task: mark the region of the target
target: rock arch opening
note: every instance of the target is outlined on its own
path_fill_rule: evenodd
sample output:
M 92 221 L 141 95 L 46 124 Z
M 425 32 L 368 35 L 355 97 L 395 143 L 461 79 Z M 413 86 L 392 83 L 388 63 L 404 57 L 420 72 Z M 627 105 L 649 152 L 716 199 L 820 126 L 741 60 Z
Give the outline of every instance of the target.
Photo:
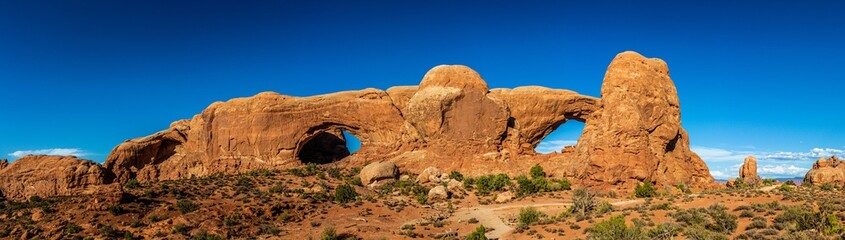
M 555 152 L 563 152 L 567 146 L 575 146 L 584 129 L 585 123 L 577 120 L 570 120 L 559 125 L 550 133 L 535 147 L 535 151 L 542 154 L 547 154 Z
M 351 154 L 347 146 L 347 141 L 343 131 L 339 131 L 337 135 L 329 132 L 321 132 L 308 139 L 298 152 L 297 157 L 303 163 L 308 163 L 325 164 L 338 161 L 350 155 Z
M 345 131 L 342 131 L 344 137 L 346 141 L 346 145 L 345 145 L 348 150 L 350 154 L 353 154 L 361 148 L 361 141 L 357 137 L 350 133 L 344 130 Z

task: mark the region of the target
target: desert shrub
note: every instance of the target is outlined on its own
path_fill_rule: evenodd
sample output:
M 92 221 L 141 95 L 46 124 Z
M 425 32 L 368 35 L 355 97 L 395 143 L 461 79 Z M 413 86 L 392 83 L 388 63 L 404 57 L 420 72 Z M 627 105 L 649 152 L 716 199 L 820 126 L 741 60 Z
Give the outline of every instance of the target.
M 235 213 L 228 216 L 226 216 L 224 220 L 224 224 L 227 226 L 233 226 L 238 225 L 241 221 L 243 217 L 242 216 L 240 213 Z
M 746 228 L 746 230 L 755 229 L 764 229 L 767 227 L 767 223 L 765 219 L 766 218 L 759 217 L 755 217 L 752 221 Z
M 271 171 L 270 170 L 263 168 L 259 168 L 261 169 L 251 170 L 246 173 L 246 174 L 253 177 L 260 176 L 266 177 L 276 175 Z
M 763 179 L 761 183 L 766 186 L 775 184 L 776 182 L 777 184 L 777 180 L 776 179 L 766 178 L 764 179 Z
M 831 235 L 838 234 L 842 233 L 845 229 L 842 225 L 839 218 L 834 214 L 830 213 L 826 215 L 824 233 L 827 235 Z
M 465 238 L 465 240 L 485 240 L 489 239 L 485 236 L 486 230 L 486 229 L 483 225 L 479 225 L 472 233 Z
M 596 194 L 586 189 L 582 188 L 574 190 L 572 199 L 573 203 L 572 207 L 570 208 L 570 212 L 583 216 L 588 214 L 592 212 L 597 207 L 598 203 L 595 198 Z
M 794 191 L 794 187 L 788 184 L 784 183 L 785 184 L 781 184 L 778 188 L 779 191 L 784 192 L 792 192 Z
M 648 198 L 656 196 L 656 190 L 652 183 L 648 182 L 643 182 L 645 183 L 638 183 L 636 187 L 635 188 L 635 196 L 638 198 Z
M 344 185 L 339 185 L 335 191 L 334 196 L 335 194 L 335 202 L 340 203 L 347 203 L 355 201 L 355 199 L 358 195 L 358 194 L 353 187 L 347 184 L 342 184 Z
M 603 201 L 599 203 L 594 210 L 593 213 L 601 215 L 602 214 L 609 213 L 613 211 L 613 205 L 610 203 L 606 201 Z
M 527 207 L 525 208 L 521 208 L 518 216 L 519 222 L 519 223 L 527 225 L 531 225 L 539 221 L 542 216 L 546 215 L 532 207 Z
M 459 171 L 451 171 L 449 175 L 450 178 L 455 180 L 458 181 L 463 181 L 464 177 Z
M 536 178 L 545 177 L 546 175 L 546 174 L 543 169 L 539 164 L 537 164 L 530 169 L 530 174 L 532 178 Z
M 635 226 L 630 227 L 625 224 L 624 216 L 613 216 L 609 219 L 598 223 L 593 228 L 589 230 L 589 239 L 602 240 L 613 240 L 622 239 L 631 240 L 648 239 L 641 227 Z
M 113 205 L 108 208 L 108 210 L 112 215 L 117 216 L 123 214 L 124 212 L 123 208 L 119 205 Z
M 663 223 L 658 225 L 654 228 L 648 230 L 647 235 L 649 239 L 658 240 L 669 240 L 673 239 L 677 235 L 680 230 L 679 226 L 674 223 Z
M 326 227 L 323 231 L 321 236 L 321 240 L 335 240 L 340 239 L 338 235 L 333 227 Z
M 200 207 L 199 205 L 189 200 L 179 200 L 176 204 L 176 208 L 178 209 L 180 213 L 184 214 L 188 213 L 193 212 L 199 209 Z
M 72 223 L 68 223 L 65 227 L 64 232 L 69 235 L 72 235 L 78 233 L 82 231 L 82 228 L 78 225 Z
M 533 194 L 542 191 L 541 186 L 536 185 L 534 181 L 524 176 L 521 175 L 515 178 L 515 179 L 517 183 L 517 187 L 516 190 L 517 196 L 523 196 Z
M 788 206 L 781 214 L 775 217 L 774 222 L 779 223 L 786 224 L 796 231 L 813 230 L 817 230 L 822 229 L 823 224 L 819 215 L 811 209 L 805 206 Z
M 819 187 L 820 189 L 826 191 L 830 191 L 834 190 L 835 186 L 833 184 L 829 183 L 826 183 Z
M 172 233 L 177 234 L 188 235 L 189 231 L 193 228 L 192 227 L 185 224 L 180 224 L 182 223 L 174 225 L 174 226 L 172 230 Z
M 786 185 L 796 186 L 795 182 L 793 180 L 789 180 L 784 183 Z
M 721 205 L 716 204 L 706 208 L 693 208 L 684 210 L 680 210 L 674 213 L 670 214 L 677 222 L 693 227 L 698 226 L 714 231 L 727 234 L 733 232 L 737 227 L 737 217 L 728 213 L 727 208 Z
M 314 176 L 318 174 L 320 171 L 319 166 L 315 163 L 308 163 L 302 168 L 292 168 L 287 170 L 287 172 L 295 176 L 300 177 Z
M 340 179 L 343 177 L 341 171 L 341 169 L 336 167 L 333 167 L 326 169 L 326 173 L 331 177 L 336 179 Z
M 707 230 L 700 226 L 694 226 L 685 230 L 683 236 L 690 240 L 728 240 L 728 236 L 724 234 Z
M 739 217 L 745 218 L 749 218 L 754 217 L 754 213 L 752 211 L 748 210 L 744 210 L 740 213 Z
M 485 195 L 495 191 L 503 191 L 508 186 L 512 185 L 509 177 L 505 174 L 500 174 L 496 175 L 489 175 L 481 176 L 474 180 L 475 185 L 477 190 L 480 194 Z
M 29 202 L 34 203 L 38 203 L 43 201 L 44 200 L 40 197 L 36 195 L 37 196 L 32 196 L 29 198 Z
M 226 239 L 222 237 L 214 234 L 211 234 L 205 231 L 201 231 L 195 235 L 190 238 L 193 240 L 221 240 Z
M 136 189 L 140 187 L 140 184 L 136 179 L 132 178 L 133 179 L 129 179 L 124 185 L 124 188 L 129 189 Z

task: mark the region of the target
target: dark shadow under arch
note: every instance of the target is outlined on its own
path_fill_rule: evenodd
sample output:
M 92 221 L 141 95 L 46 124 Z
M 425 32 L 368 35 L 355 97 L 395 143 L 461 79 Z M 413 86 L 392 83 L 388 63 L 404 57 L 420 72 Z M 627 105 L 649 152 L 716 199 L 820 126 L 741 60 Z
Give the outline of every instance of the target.
M 323 164 L 335 162 L 350 155 L 350 152 L 346 145 L 346 140 L 341 133 L 340 136 L 326 132 L 321 132 L 311 138 L 302 146 L 297 155 L 297 158 L 304 163 L 310 163 Z

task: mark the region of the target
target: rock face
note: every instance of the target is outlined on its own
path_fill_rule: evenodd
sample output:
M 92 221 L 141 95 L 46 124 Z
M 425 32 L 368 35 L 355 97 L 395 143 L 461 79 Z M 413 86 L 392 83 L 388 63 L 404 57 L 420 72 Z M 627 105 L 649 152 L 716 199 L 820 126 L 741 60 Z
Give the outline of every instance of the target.
M 38 196 L 45 197 L 63 195 L 86 194 L 102 185 L 110 182 L 111 176 L 98 164 L 88 160 L 79 159 L 72 156 L 65 157 L 59 156 L 29 155 L 16 160 L 0 171 L 0 191 L 10 200 L 23 201 L 32 196 Z
M 633 185 L 640 181 L 649 181 L 661 184 L 672 184 L 683 183 L 694 186 L 710 185 L 714 181 L 702 159 L 689 149 L 689 138 L 685 130 L 681 127 L 680 110 L 680 102 L 666 63 L 659 59 L 649 59 L 633 52 L 624 52 L 617 55 L 608 67 L 601 90 L 601 107 L 594 113 L 587 116 L 583 133 L 576 146 L 577 158 L 583 161 L 577 173 L 580 177 L 604 183 Z
M 456 170 L 470 177 L 494 173 L 523 174 L 538 163 L 554 177 L 565 177 L 582 186 L 613 186 L 629 188 L 642 180 L 665 186 L 683 183 L 692 187 L 705 188 L 713 186 L 713 179 L 704 163 L 689 147 L 689 137 L 680 122 L 680 102 L 666 64 L 658 59 L 648 59 L 634 52 L 625 52 L 616 56 L 608 67 L 599 99 L 570 91 L 533 86 L 491 90 L 480 74 L 464 65 L 440 65 L 428 71 L 418 86 L 393 87 L 386 90 L 368 89 L 297 98 L 267 91 L 250 97 L 214 103 L 193 118 L 172 123 L 169 128 L 149 136 L 125 141 L 114 148 L 103 166 L 104 178 L 98 182 L 124 182 L 134 178 L 140 181 L 166 180 L 222 173 L 240 173 L 260 168 L 279 169 L 298 167 L 307 163 L 364 166 L 373 162 L 388 161 L 410 173 L 422 173 L 425 168 L 434 167 L 443 172 L 431 175 L 427 180 L 436 182 L 448 180 L 438 175 Z M 584 130 L 576 146 L 551 154 L 538 154 L 533 150 L 549 133 L 571 120 L 585 122 Z M 360 150 L 350 155 L 343 132 L 356 136 L 361 142 Z
M 814 163 L 812 169 L 807 172 L 804 179 L 804 182 L 817 186 L 823 185 L 828 183 L 842 186 L 841 185 L 845 184 L 845 165 L 842 160 L 838 159 L 835 155 L 827 159 L 821 158 Z
M 8 166 L 8 160 L 6 159 L 0 159 L 0 170 L 1 170 L 7 166 Z
M 757 175 L 757 162 L 755 156 L 749 156 L 745 158 L 745 159 L 739 170 L 739 177 L 742 178 L 744 183 L 749 184 L 755 184 L 761 182 L 762 179 Z

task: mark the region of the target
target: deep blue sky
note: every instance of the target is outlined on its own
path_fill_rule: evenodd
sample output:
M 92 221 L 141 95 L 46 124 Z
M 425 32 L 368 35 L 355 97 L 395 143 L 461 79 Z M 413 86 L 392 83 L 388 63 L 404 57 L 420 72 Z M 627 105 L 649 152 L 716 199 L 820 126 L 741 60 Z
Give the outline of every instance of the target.
M 486 1 L 456 3 L 452 1 L 278 1 L 259 2 L 171 1 L 1 1 L 0 9 L 0 154 L 13 160 L 21 152 L 61 148 L 101 162 L 113 147 L 126 139 L 144 136 L 165 128 L 173 121 L 193 116 L 214 101 L 253 95 L 264 90 L 302 96 L 354 89 L 417 84 L 427 69 L 439 64 L 465 64 L 480 72 L 492 88 L 536 85 L 573 90 L 598 97 L 605 69 L 615 54 L 629 49 L 667 61 L 681 97 L 683 122 L 695 146 L 717 176 L 736 175 L 736 165 L 746 153 L 767 156 L 760 163 L 763 176 L 802 175 L 815 157 L 832 153 L 843 155 L 845 126 L 843 60 L 845 53 L 845 1 L 765 1 L 742 3 L 727 1 L 602 2 Z M 577 126 L 573 134 L 554 134 L 549 140 L 576 140 Z

